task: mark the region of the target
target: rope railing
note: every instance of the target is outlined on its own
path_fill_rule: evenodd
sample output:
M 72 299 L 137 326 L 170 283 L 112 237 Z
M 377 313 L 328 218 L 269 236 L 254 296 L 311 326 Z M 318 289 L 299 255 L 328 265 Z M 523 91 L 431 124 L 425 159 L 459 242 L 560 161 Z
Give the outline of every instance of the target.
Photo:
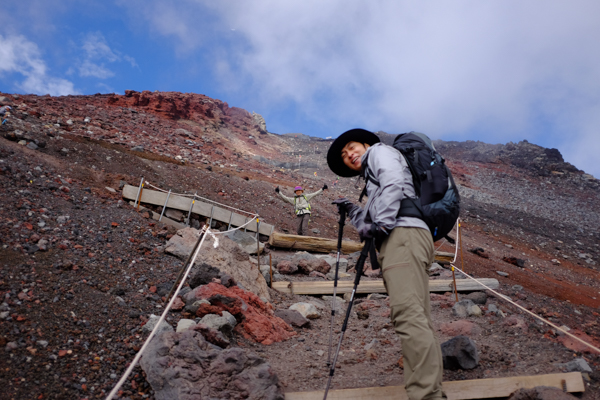
M 243 229 L 256 220 L 257 225 L 259 222 L 259 214 L 238 210 L 250 216 L 248 221 L 244 224 L 235 228 L 224 231 L 211 231 L 209 226 L 205 225 L 200 231 L 200 235 L 204 235 L 201 240 L 191 260 L 188 265 L 178 286 L 155 326 L 121 378 L 107 397 L 106 400 L 111 400 L 118 392 L 139 361 L 159 327 L 165 319 L 167 313 L 170 309 L 183 286 L 194 264 L 207 235 L 212 236 L 215 240 L 215 247 L 218 247 L 218 240 L 215 236 Z M 165 191 L 145 181 L 147 185 L 162 191 Z M 220 203 L 214 202 L 215 203 L 221 205 Z M 233 207 L 228 207 L 233 209 Z
M 122 386 L 137 364 L 142 355 L 162 323 L 165 319 L 167 313 L 170 309 L 177 297 L 177 295 L 183 286 L 186 280 L 208 234 L 212 234 L 208 227 L 204 227 L 201 231 L 200 235 L 204 234 L 199 245 L 198 246 L 195 253 L 186 270 L 184 276 L 167 306 L 165 308 L 154 328 L 138 352 L 121 378 L 107 397 L 106 400 L 111 400 Z
M 458 271 L 468 278 L 476 282 L 480 285 L 484 287 L 492 293 L 498 298 L 511 304 L 528 314 L 557 330 L 563 333 L 573 339 L 590 348 L 599 353 L 600 353 L 600 348 L 597 347 L 570 333 L 562 328 L 554 324 L 550 321 L 528 310 L 524 307 L 513 301 L 509 297 L 498 292 L 486 285 L 484 283 L 473 277 L 454 265 L 457 260 L 458 247 L 458 243 L 455 247 L 455 253 L 453 261 L 449 264 Z M 461 224 L 460 225 L 460 218 L 457 222 L 457 238 L 460 234 Z

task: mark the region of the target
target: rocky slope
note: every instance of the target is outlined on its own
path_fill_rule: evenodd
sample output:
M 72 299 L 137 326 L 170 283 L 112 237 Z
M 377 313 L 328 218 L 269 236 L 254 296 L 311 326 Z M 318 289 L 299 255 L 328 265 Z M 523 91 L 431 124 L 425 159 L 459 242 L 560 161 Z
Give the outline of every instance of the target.
M 312 235 L 337 238 L 337 214 L 330 201 L 342 195 L 356 200 L 363 186 L 350 179 L 337 180 L 326 167 L 324 156 L 330 142 L 299 134 L 273 135 L 261 117 L 199 94 L 128 92 L 124 95 L 66 96 L 2 95 L 0 101 L 14 106 L 0 137 L 0 263 L 0 344 L 5 355 L 0 361 L 0 375 L 6 383 L 2 398 L 103 398 L 110 391 L 143 342 L 146 333 L 141 329 L 151 314 L 161 313 L 162 302 L 183 262 L 164 253 L 164 246 L 174 231 L 146 218 L 121 199 L 119 189 L 123 182 L 137 186 L 142 176 L 155 186 L 194 194 L 257 214 L 282 231 L 295 232 L 295 222 L 289 206 L 275 197 L 274 188 L 279 185 L 288 195 L 297 183 L 314 192 L 326 182 L 331 189 L 313 200 Z M 599 181 L 563 161 L 560 153 L 525 142 L 505 145 L 490 145 L 478 142 L 436 142 L 437 149 L 446 157 L 463 195 L 462 267 L 475 277 L 497 277 L 505 294 L 519 300 L 527 308 L 594 341 L 600 338 L 597 320 L 600 303 L 600 231 L 597 210 L 600 200 Z M 599 356 L 573 344 L 497 299 L 493 301 L 509 317 L 521 318 L 529 329 L 523 332 L 520 321 L 510 326 L 495 314 L 469 321 L 483 329 L 473 335 L 486 351 L 481 366 L 472 371 L 447 372 L 446 379 L 465 379 L 562 371 L 559 365 L 583 356 L 592 369 L 583 399 L 600 397 Z M 387 320 L 385 298 L 364 305 L 372 313 L 364 323 L 354 314 L 342 370 L 336 373 L 336 388 L 400 383 L 398 359 L 401 355 Z M 239 336 L 237 346 L 251 349 L 269 361 L 285 390 L 323 389 L 327 373 L 321 351 L 326 351 L 327 318 L 320 318 L 308 328 L 296 328 L 299 337 L 270 345 L 258 344 Z M 151 398 L 153 392 L 138 367 L 123 389 L 124 398 Z M 451 322 L 451 296 L 433 299 L 442 340 L 452 336 L 441 324 Z M 271 292 L 272 307 L 283 310 L 301 299 Z M 174 326 L 183 317 L 180 311 L 169 312 L 168 322 Z M 325 316 L 328 306 L 319 299 L 304 298 L 321 306 Z M 357 239 L 355 230 L 347 226 L 344 237 Z M 455 251 L 449 244 L 437 243 L 443 251 Z M 378 338 L 378 346 L 366 348 L 372 337 Z M 287 253 L 272 249 L 273 257 L 284 257 Z

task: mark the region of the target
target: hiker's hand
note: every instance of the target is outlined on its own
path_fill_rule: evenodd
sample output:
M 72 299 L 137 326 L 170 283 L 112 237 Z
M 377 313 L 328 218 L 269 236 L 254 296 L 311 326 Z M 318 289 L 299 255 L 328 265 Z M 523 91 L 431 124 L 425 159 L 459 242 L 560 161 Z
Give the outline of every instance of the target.
M 375 223 L 366 224 L 359 230 L 359 234 L 361 241 L 365 241 L 365 240 L 374 238 L 376 239 L 380 239 L 383 237 L 387 236 L 387 231 L 383 228 L 379 226 Z
M 344 209 L 348 213 L 356 206 L 346 198 L 339 198 L 335 200 L 331 203 L 337 205 L 340 210 Z
M 276 193 L 279 193 L 280 191 L 279 187 L 276 187 L 275 190 Z
M 324 190 L 328 189 L 328 188 L 327 184 L 324 184 L 322 188 Z

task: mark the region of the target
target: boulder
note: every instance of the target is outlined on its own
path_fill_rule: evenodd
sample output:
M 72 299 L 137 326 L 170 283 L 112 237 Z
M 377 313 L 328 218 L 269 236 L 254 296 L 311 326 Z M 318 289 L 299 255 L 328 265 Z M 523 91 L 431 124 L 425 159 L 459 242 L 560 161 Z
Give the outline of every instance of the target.
M 308 275 L 314 271 L 322 274 L 326 274 L 330 271 L 331 267 L 325 260 L 317 258 L 311 259 L 298 259 L 298 269 L 303 273 Z
M 317 309 L 314 305 L 309 303 L 300 302 L 296 303 L 289 307 L 290 310 L 294 310 L 299 312 L 302 316 L 308 319 L 316 319 L 321 317 L 321 315 Z
M 185 311 L 190 313 L 194 315 L 196 315 L 197 311 L 201 304 L 206 304 L 210 305 L 210 302 L 206 300 L 202 299 L 203 300 L 197 300 L 193 297 L 190 301 L 186 301 L 186 304 Z
M 296 273 L 298 270 L 298 266 L 291 261 L 289 260 L 282 260 L 277 263 L 277 268 L 280 274 L 289 275 Z
M 463 296 L 463 299 L 468 299 L 472 301 L 474 303 L 478 305 L 485 305 L 487 301 L 487 297 L 488 297 L 486 293 L 482 291 L 476 291 Z
M 230 335 L 237 324 L 236 318 L 233 315 L 226 311 L 222 311 L 222 316 L 214 314 L 207 314 L 198 322 L 205 325 L 212 329 L 220 331 L 226 335 Z
M 577 358 L 565 364 L 564 365 L 564 366 L 568 372 L 578 371 L 580 372 L 591 373 L 593 372 L 588 363 L 582 358 Z
M 193 289 L 201 285 L 207 284 L 212 282 L 216 279 L 221 279 L 221 271 L 218 269 L 206 263 L 201 263 L 194 266 L 193 273 L 189 281 L 189 285 L 191 289 Z
M 142 328 L 143 333 L 150 333 L 154 328 L 159 321 L 160 317 L 152 314 L 146 323 Z M 173 327 L 165 321 L 162 322 L 156 332 L 156 336 L 160 335 L 166 332 L 173 332 Z
M 238 323 L 235 328 L 235 332 L 240 334 L 249 339 L 266 345 L 286 340 L 296 335 L 293 329 L 281 319 L 275 316 L 270 305 L 264 302 L 256 295 L 237 286 L 228 288 L 216 283 L 211 283 L 207 285 L 200 286 L 188 293 L 185 297 L 188 304 L 202 299 L 207 300 L 209 304 L 203 303 L 197 308 L 196 316 L 203 317 L 208 314 L 216 314 L 221 315 L 225 311 L 233 315 Z
M 275 315 L 283 320 L 288 324 L 292 326 L 300 328 L 305 327 L 310 327 L 310 321 L 297 311 L 287 309 L 289 310 L 276 310 Z
M 456 316 L 460 318 L 464 318 L 468 316 L 481 316 L 482 312 L 480 308 L 470 299 L 464 299 L 454 304 L 452 308 L 452 313 Z
M 176 332 L 181 332 L 191 328 L 195 326 L 196 324 L 197 323 L 193 320 L 187 319 L 182 319 L 178 321 L 176 329 Z
M 474 342 L 470 338 L 460 335 L 462 336 L 457 336 L 441 344 L 443 364 L 444 369 L 454 370 L 461 369 L 472 369 L 478 366 L 479 358 L 477 350 Z
M 329 255 L 316 255 L 316 257 L 324 260 L 331 266 L 331 270 L 335 270 L 337 262 L 337 258 Z M 339 264 L 339 272 L 346 272 L 348 265 L 348 260 L 345 258 L 340 257 Z
M 284 400 L 284 394 L 277 377 L 265 360 L 256 355 L 237 348 L 224 349 L 209 342 L 205 336 L 210 331 L 204 326 L 198 325 L 182 332 L 172 332 L 153 338 L 140 361 L 140 365 L 146 375 L 146 379 L 154 391 L 154 399 L 159 400 L 238 398 L 253 399 Z
M 212 235 L 206 238 L 197 258 L 196 263 L 192 270 L 191 276 L 195 276 L 200 269 L 202 264 L 206 264 L 220 271 L 222 279 L 224 273 L 231 276 L 233 280 L 248 290 L 260 297 L 269 301 L 270 297 L 267 284 L 264 278 L 256 266 L 250 263 L 248 254 L 242 250 L 239 246 L 228 238 L 221 235 L 218 238 L 218 245 L 215 249 L 215 239 Z M 169 241 L 165 249 L 166 253 L 171 254 L 181 259 L 186 259 L 192 251 L 199 237 L 199 231 L 192 228 L 185 228 L 178 231 Z
M 200 235 L 200 231 L 189 227 L 180 230 L 169 239 L 165 248 L 165 252 L 183 260 L 186 260 L 194 248 Z M 204 247 L 205 249 L 207 247 L 205 242 Z

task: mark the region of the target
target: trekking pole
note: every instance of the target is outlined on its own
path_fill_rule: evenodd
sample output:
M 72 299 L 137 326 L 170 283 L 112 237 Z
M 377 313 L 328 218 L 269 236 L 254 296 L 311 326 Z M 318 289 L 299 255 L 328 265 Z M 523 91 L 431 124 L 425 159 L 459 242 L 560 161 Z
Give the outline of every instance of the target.
M 332 379 L 335 371 L 335 367 L 341 346 L 342 341 L 346 330 L 352 307 L 354 301 L 354 297 L 363 271 L 364 263 L 374 245 L 374 239 L 370 239 L 365 242 L 356 266 L 356 275 L 353 288 L 343 324 L 338 344 L 330 370 L 328 380 L 324 394 L 323 400 L 326 400 Z
M 329 337 L 329 346 L 327 364 L 328 369 L 331 364 L 331 357 L 332 343 L 333 327 L 336 311 L 336 301 L 338 278 L 339 264 L 342 244 L 343 230 L 345 222 L 346 216 L 346 208 L 338 204 L 338 210 L 340 215 L 339 226 L 337 249 L 336 266 L 335 268 L 333 296 L 331 310 L 330 334 Z

